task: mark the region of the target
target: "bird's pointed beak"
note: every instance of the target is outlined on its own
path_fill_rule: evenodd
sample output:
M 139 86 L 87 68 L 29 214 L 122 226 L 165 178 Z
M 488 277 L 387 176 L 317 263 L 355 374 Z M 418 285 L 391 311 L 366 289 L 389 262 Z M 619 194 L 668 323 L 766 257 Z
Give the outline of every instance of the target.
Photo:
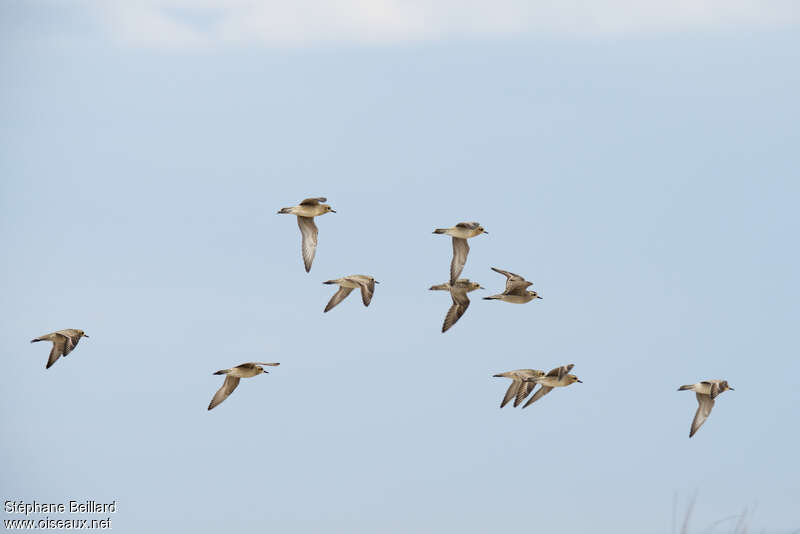
M 490 234 L 488 232 L 484 230 L 483 233 L 488 234 Z
M 735 389 L 729 386 L 729 389 L 733 391 L 735 391 Z
M 331 209 L 330 211 L 333 213 L 337 213 L 336 210 Z
M 579 382 L 577 383 L 583 383 L 583 381 L 579 379 L 575 381 Z
M 478 290 L 479 289 L 486 289 L 482 286 L 479 286 Z
M 543 299 L 543 297 L 537 295 L 538 300 L 539 299 Z
M 375 284 L 379 284 L 380 282 L 376 280 L 374 282 Z
M 83 334 L 83 337 L 88 337 L 86 338 L 90 337 L 86 334 Z

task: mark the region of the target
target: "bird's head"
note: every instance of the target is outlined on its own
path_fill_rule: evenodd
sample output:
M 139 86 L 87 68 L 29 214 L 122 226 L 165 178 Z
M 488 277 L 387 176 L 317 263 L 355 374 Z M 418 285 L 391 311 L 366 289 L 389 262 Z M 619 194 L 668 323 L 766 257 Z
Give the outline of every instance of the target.
M 326 214 L 328 212 L 336 213 L 336 212 L 330 205 L 324 204 L 322 205 L 325 209 Z

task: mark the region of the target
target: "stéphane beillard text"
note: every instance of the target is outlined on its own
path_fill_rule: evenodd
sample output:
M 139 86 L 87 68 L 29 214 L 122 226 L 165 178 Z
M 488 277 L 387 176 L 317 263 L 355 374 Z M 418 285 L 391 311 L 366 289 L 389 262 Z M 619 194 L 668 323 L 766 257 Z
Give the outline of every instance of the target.
M 108 503 L 99 503 L 93 500 L 79 501 L 70 500 L 67 504 L 61 503 L 42 503 L 35 500 L 32 502 L 9 500 L 4 501 L 4 511 L 7 513 L 14 513 L 27 515 L 32 514 L 67 513 L 80 513 L 84 514 L 101 513 L 116 513 L 117 509 L 117 500 Z

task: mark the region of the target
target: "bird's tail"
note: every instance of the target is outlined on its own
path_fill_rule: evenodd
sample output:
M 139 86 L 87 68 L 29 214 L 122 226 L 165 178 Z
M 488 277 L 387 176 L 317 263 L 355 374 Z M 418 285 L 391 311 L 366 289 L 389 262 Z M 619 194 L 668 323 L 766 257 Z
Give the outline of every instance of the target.
M 222 369 L 224 370 L 220 370 L 212 374 L 216 375 L 220 375 L 227 374 L 230 369 Z
M 35 338 L 31 340 L 31 343 L 40 342 L 40 341 L 44 341 L 44 339 L 40 338 Z
M 695 385 L 683 385 L 678 388 L 678 391 L 688 390 L 692 390 L 694 386 Z
M 450 284 L 448 283 L 444 283 L 442 284 L 434 285 L 429 288 L 431 290 L 449 290 L 450 288 Z
M 500 300 L 502 295 L 491 295 L 493 296 L 483 297 L 483 300 Z
M 282 208 L 276 213 L 281 214 L 291 214 L 291 208 Z
M 432 232 L 435 234 L 444 234 L 446 233 L 447 229 L 436 229 Z
M 325 284 L 330 285 L 334 284 L 337 284 L 337 281 L 335 280 L 329 280 L 322 283 Z

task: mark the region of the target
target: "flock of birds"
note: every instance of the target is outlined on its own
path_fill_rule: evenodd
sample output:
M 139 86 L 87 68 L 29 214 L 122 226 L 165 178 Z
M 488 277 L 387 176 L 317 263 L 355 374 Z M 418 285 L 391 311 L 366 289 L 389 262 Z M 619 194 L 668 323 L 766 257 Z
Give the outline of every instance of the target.
M 463 316 L 470 304 L 468 293 L 484 287 L 466 278 L 460 278 L 469 252 L 468 239 L 487 233 L 478 222 L 461 222 L 452 227 L 437 229 L 432 233 L 452 236 L 453 251 L 449 281 L 430 287 L 430 290 L 450 291 L 452 302 L 443 322 L 442 333 L 446 332 Z M 523 409 L 537 401 L 557 387 L 565 387 L 577 382 L 582 383 L 571 371 L 575 364 L 558 366 L 548 372 L 534 369 L 519 369 L 492 375 L 512 379 L 500 405 L 501 409 L 513 399 L 515 408 L 530 395 Z M 282 209 L 277 213 L 295 215 L 302 235 L 302 255 L 306 272 L 310 272 L 318 242 L 318 229 L 313 218 L 328 213 L 336 213 L 322 196 L 303 200 L 299 205 Z M 707 419 L 719 394 L 732 389 L 726 380 L 706 380 L 693 384 L 681 386 L 678 391 L 689 390 L 696 392 L 698 407 L 690 429 L 690 439 Z M 262 366 L 278 366 L 280 363 L 249 362 L 230 368 L 217 371 L 213 375 L 225 375 L 225 380 L 210 402 L 208 410 L 218 406 L 236 389 L 241 379 L 268 373 Z M 356 274 L 326 281 L 322 283 L 340 286 L 323 311 L 328 312 L 342 301 L 355 289 L 360 290 L 364 306 L 369 306 L 378 282 L 371 276 Z M 500 294 L 484 297 L 484 300 L 497 300 L 518 304 L 523 304 L 543 297 L 528 289 L 533 283 L 514 273 L 493 267 L 494 271 L 506 277 L 505 290 Z M 49 341 L 53 343 L 46 366 L 48 370 L 61 356 L 66 356 L 73 351 L 82 337 L 88 337 L 82 329 L 65 329 L 37 337 L 30 342 Z M 540 388 L 530 396 L 537 384 Z

